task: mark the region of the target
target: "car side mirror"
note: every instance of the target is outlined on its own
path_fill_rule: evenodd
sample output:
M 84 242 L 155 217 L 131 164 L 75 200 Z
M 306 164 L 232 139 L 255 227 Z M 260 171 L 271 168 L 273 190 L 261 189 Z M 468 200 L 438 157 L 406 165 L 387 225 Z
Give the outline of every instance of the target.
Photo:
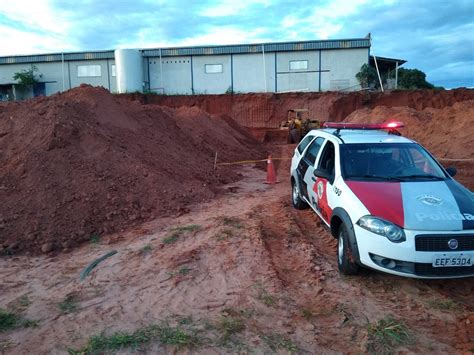
M 313 173 L 315 177 L 323 178 L 331 181 L 332 177 L 327 170 L 323 169 L 315 169 Z
M 457 169 L 454 167 L 450 167 L 446 168 L 446 170 L 451 177 L 454 177 L 457 173 Z

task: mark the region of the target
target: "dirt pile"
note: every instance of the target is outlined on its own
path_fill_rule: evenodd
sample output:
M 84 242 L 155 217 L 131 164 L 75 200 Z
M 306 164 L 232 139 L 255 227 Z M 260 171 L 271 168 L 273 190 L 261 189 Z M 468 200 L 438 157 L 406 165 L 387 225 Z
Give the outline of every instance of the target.
M 181 96 L 149 95 L 123 95 L 124 99 L 139 100 L 144 103 L 161 105 L 175 108 L 183 106 L 191 107 L 196 106 L 211 114 L 224 114 L 230 116 L 243 126 L 253 128 L 277 128 L 281 122 L 287 119 L 287 112 L 291 109 L 308 109 L 310 117 L 324 121 L 341 121 L 354 111 L 363 108 L 374 108 L 378 106 L 396 107 L 403 106 L 421 111 L 426 108 L 433 108 L 440 109 L 451 106 L 458 102 L 469 100 L 474 100 L 474 89 L 458 89 L 441 91 L 437 90 L 393 91 L 381 93 L 377 92 L 352 92 L 348 93 L 336 92 L 317 93 L 251 94 Z
M 90 239 L 92 235 L 101 235 L 124 229 L 159 216 L 186 213 L 186 205 L 211 199 L 219 190 L 219 186 L 239 178 L 233 169 L 220 168 L 217 173 L 213 171 L 214 155 L 217 150 L 221 162 L 253 158 L 261 159 L 265 155 L 252 139 L 229 118 L 212 116 L 196 108 L 185 108 L 177 110 L 116 99 L 104 89 L 83 86 L 65 93 L 20 103 L 0 104 L 0 249 L 9 252 L 28 250 L 35 252 L 71 248 L 79 242 Z
M 440 109 L 432 108 L 426 108 L 422 110 L 417 110 L 407 107 L 394 107 L 378 106 L 372 109 L 366 108 L 355 111 L 348 116 L 344 121 L 351 122 L 381 123 L 390 120 L 401 121 L 407 126 L 401 131 L 407 136 L 421 143 L 439 158 L 454 158 L 452 159 L 474 158 L 474 129 L 472 126 L 472 119 L 474 116 L 474 100 L 459 102 L 451 106 Z
M 400 130 L 403 135 L 415 140 L 428 149 L 445 167 L 454 166 L 459 170 L 455 178 L 469 189 L 474 190 L 474 128 L 471 123 L 474 116 L 474 99 L 455 103 L 451 106 L 438 109 L 429 107 L 419 110 L 407 107 L 394 107 L 378 106 L 372 109 L 366 108 L 355 111 L 347 117 L 345 121 L 363 123 L 361 122 L 378 123 L 390 120 L 402 121 L 406 127 Z

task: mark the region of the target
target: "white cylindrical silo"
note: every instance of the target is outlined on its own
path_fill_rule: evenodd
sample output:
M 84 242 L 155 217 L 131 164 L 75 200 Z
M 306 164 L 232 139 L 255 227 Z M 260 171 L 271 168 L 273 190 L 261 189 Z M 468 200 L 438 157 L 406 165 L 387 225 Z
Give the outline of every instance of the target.
M 136 92 L 136 91 L 143 92 L 143 59 L 139 50 L 135 49 L 116 49 L 115 52 L 116 77 L 117 83 L 117 88 L 119 93 Z

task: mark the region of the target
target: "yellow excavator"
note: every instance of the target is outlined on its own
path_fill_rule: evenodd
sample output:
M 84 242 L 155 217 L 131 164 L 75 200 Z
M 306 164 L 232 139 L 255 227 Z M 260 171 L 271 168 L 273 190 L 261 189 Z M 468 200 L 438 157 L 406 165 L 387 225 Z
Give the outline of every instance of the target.
M 320 128 L 320 122 L 321 121 L 309 118 L 309 109 L 288 109 L 287 121 L 283 121 L 280 125 L 280 129 L 288 129 L 288 134 L 287 143 L 292 144 L 297 143 L 311 130 Z

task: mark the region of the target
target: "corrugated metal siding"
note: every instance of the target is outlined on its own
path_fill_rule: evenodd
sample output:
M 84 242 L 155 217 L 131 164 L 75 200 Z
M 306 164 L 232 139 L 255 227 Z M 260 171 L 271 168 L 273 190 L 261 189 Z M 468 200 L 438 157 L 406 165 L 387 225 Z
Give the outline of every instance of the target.
M 334 49 L 363 48 L 370 48 L 370 39 L 346 39 L 342 40 L 330 40 L 278 43 L 215 46 L 172 48 L 165 48 L 161 49 L 162 57 L 194 55 L 212 55 L 233 54 L 262 53 L 262 45 L 264 48 L 265 52 L 275 52 Z M 33 63 L 62 61 L 62 53 L 49 54 L 25 56 L 14 56 L 0 57 L 0 64 Z M 114 51 L 108 51 L 68 53 L 64 53 L 64 61 L 81 60 L 114 59 Z M 141 51 L 144 57 L 156 57 L 160 56 L 160 49 L 146 49 Z
M 333 49 L 366 48 L 370 47 L 370 39 L 348 39 L 346 40 L 335 40 L 313 41 L 263 44 L 265 52 L 301 51 L 306 50 Z M 253 53 L 262 53 L 262 44 L 250 44 L 248 45 L 237 45 L 219 46 L 197 47 L 175 48 L 163 48 L 161 51 L 161 57 L 172 56 L 195 55 L 213 55 L 230 54 Z M 146 49 L 142 51 L 144 57 L 158 57 L 160 54 L 160 49 Z
M 28 63 L 49 62 L 53 62 L 62 61 L 62 53 L 55 53 L 53 54 L 36 55 L 26 56 L 16 56 L 0 57 L 0 64 L 11 64 Z M 69 53 L 64 53 L 64 61 L 83 60 L 113 59 L 114 59 L 114 51 L 102 51 L 100 52 L 91 52 Z

